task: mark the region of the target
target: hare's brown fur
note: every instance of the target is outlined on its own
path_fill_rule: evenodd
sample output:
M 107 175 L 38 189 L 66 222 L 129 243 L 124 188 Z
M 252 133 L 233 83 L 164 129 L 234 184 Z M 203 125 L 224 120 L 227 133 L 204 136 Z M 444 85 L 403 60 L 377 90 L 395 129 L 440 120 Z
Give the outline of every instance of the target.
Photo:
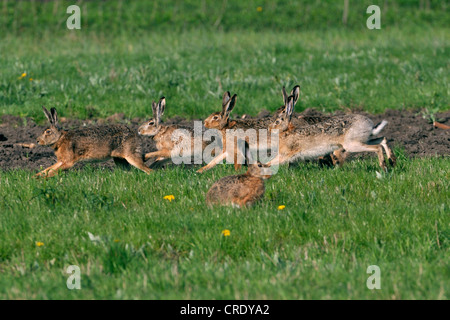
M 37 140 L 40 145 L 44 145 L 51 146 L 54 150 L 57 159 L 57 163 L 38 173 L 37 177 L 43 176 L 50 177 L 57 174 L 58 170 L 65 170 L 70 168 L 76 163 L 80 161 L 102 161 L 114 158 L 117 163 L 122 162 L 118 159 L 123 159 L 130 164 L 147 173 L 151 171 L 144 163 L 141 148 L 140 140 L 137 134 L 127 126 L 119 124 L 98 126 L 87 128 L 83 128 L 65 131 L 58 128 L 56 111 L 53 107 L 51 113 L 44 108 L 44 111 L 51 124 Z
M 268 119 L 262 119 L 230 120 L 229 116 L 235 105 L 237 97 L 236 93 L 231 97 L 230 92 L 225 92 L 223 97 L 222 106 L 222 111 L 211 114 L 204 122 L 206 128 L 219 130 L 221 135 L 222 147 L 222 153 L 217 156 L 208 164 L 197 171 L 197 172 L 201 173 L 212 168 L 225 159 L 231 151 L 234 158 L 234 165 L 236 170 L 240 170 L 242 157 L 239 159 L 241 155 L 236 146 L 236 142 L 238 139 L 245 140 L 246 143 L 250 144 L 250 148 L 257 151 L 260 147 L 261 136 L 260 138 L 260 129 L 267 129 L 270 122 Z M 240 130 L 244 130 L 255 129 L 256 141 L 250 141 L 249 137 L 237 136 L 227 137 L 227 130 Z M 234 139 L 234 148 L 227 148 L 227 141 L 233 141 L 230 139 Z M 270 137 L 266 137 L 267 145 L 270 145 Z M 236 131 L 235 134 L 239 134 Z
M 388 122 L 383 122 L 380 128 L 376 128 L 370 119 L 361 115 L 350 115 L 331 117 L 313 125 L 298 127 L 294 127 L 290 126 L 290 117 L 292 116 L 293 106 L 292 97 L 290 97 L 287 110 L 284 115 L 280 115 L 276 121 L 269 127 L 272 129 L 277 129 L 281 131 L 279 138 L 279 152 L 276 158 L 269 162 L 270 165 L 299 160 L 307 160 L 334 153 L 337 162 L 343 163 L 347 154 L 351 153 L 368 152 L 373 152 L 377 153 L 380 166 L 386 171 L 386 167 L 384 159 L 383 148 L 386 153 L 391 164 L 395 165 L 395 157 L 391 149 L 388 147 L 386 138 L 375 138 L 375 136 L 384 126 Z
M 162 97 L 158 103 L 154 102 L 152 104 L 153 117 L 139 127 L 138 132 L 141 135 L 154 137 L 153 138 L 156 144 L 157 151 L 152 152 L 145 154 L 145 160 L 156 158 L 156 160 L 152 165 L 158 165 L 170 159 L 171 155 L 174 154 L 179 155 L 182 150 L 187 150 L 190 144 L 191 156 L 194 156 L 196 139 L 200 139 L 201 147 L 201 153 L 209 143 L 205 141 L 204 142 L 201 136 L 195 137 L 193 129 L 176 125 L 166 125 L 162 124 L 161 118 L 164 113 L 165 107 L 165 97 Z M 178 139 L 174 140 L 174 132 L 177 131 Z
M 254 163 L 250 155 L 250 151 L 247 144 L 246 153 L 247 161 L 249 164 L 248 170 L 245 174 L 229 176 L 223 178 L 216 182 L 209 190 L 206 195 L 206 203 L 211 206 L 215 204 L 226 205 L 232 205 L 240 207 L 250 206 L 263 197 L 265 192 L 264 180 L 269 179 L 272 174 L 270 167 L 259 162 Z
M 200 173 L 210 169 L 225 159 L 228 155 L 226 143 L 227 139 L 226 131 L 230 129 L 240 130 L 239 129 L 245 130 L 254 129 L 256 134 L 256 141 L 250 141 L 248 137 L 235 137 L 235 139 L 241 139 L 250 144 L 250 148 L 254 150 L 259 150 L 264 147 L 270 149 L 272 145 L 271 138 L 269 131 L 259 131 L 262 129 L 268 129 L 275 119 L 286 112 L 286 105 L 288 97 L 284 86 L 282 90 L 284 105 L 278 109 L 273 117 L 258 119 L 244 119 L 230 120 L 229 116 L 235 105 L 236 95 L 231 97 L 229 92 L 224 93 L 222 104 L 222 111 L 211 114 L 204 122 L 206 128 L 219 130 L 222 137 L 222 153 L 205 166 L 196 171 Z M 302 117 L 291 120 L 290 125 L 291 128 L 318 123 L 327 117 Z M 300 86 L 296 85 L 291 91 L 294 105 L 298 101 L 300 93 Z M 241 155 L 236 147 L 232 151 L 234 158 L 234 164 L 236 170 L 240 169 L 241 165 L 237 158 Z M 261 132 L 264 132 L 268 135 L 264 138 L 260 136 Z M 263 145 L 261 141 L 267 142 Z

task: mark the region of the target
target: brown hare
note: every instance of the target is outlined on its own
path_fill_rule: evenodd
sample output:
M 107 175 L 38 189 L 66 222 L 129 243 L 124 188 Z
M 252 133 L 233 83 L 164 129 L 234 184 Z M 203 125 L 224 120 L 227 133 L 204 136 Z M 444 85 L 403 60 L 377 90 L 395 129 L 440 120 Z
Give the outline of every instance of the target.
M 267 143 L 263 144 L 267 148 L 270 143 L 270 137 L 260 137 L 260 130 L 265 129 L 268 133 L 268 127 L 273 120 L 269 118 L 257 119 L 246 119 L 230 120 L 230 114 L 236 104 L 237 96 L 235 93 L 232 97 L 228 91 L 224 93 L 222 101 L 222 111 L 213 113 L 204 120 L 204 126 L 208 129 L 215 129 L 220 132 L 222 144 L 222 152 L 206 165 L 196 172 L 201 173 L 212 168 L 227 158 L 229 154 L 233 154 L 234 160 L 234 165 L 236 170 L 241 169 L 242 156 L 238 151 L 236 142 L 238 138 L 245 141 L 253 151 L 262 148 L 261 138 L 265 138 Z M 233 140 L 234 149 L 231 146 L 232 151 L 227 149 L 227 141 L 229 142 Z M 250 139 L 245 135 L 254 133 L 255 139 Z
M 163 125 L 161 118 L 164 114 L 166 103 L 165 97 L 161 97 L 158 103 L 152 101 L 152 111 L 153 117 L 139 127 L 138 131 L 139 135 L 148 136 L 152 137 L 156 144 L 157 151 L 152 152 L 145 154 L 145 160 L 152 158 L 156 159 L 152 166 L 160 165 L 170 160 L 172 156 L 179 156 L 188 157 L 197 156 L 201 159 L 203 150 L 209 143 L 202 141 L 202 135 L 194 135 L 194 130 L 191 128 L 183 128 L 177 125 Z M 190 154 L 186 155 L 182 154 L 187 150 L 191 150 Z M 202 148 L 195 148 L 197 143 Z M 195 152 L 200 153 L 198 156 Z
M 91 160 L 100 161 L 113 158 L 117 164 L 121 164 L 128 163 L 149 174 L 152 171 L 144 164 L 139 137 L 135 132 L 126 126 L 118 124 L 97 126 L 88 128 L 75 129 L 66 131 L 61 129 L 58 124 L 57 112 L 55 108 L 51 108 L 51 113 L 43 106 L 43 110 L 50 123 L 50 127 L 46 129 L 37 139 L 38 145 L 50 146 L 54 149 L 57 159 L 57 163 L 36 174 L 36 177 L 50 177 L 56 175 L 59 170 L 65 170 L 70 168 L 76 163 L 80 161 L 87 161 Z
M 264 165 L 259 162 L 255 162 L 251 156 L 251 151 L 246 142 L 245 152 L 246 160 L 248 164 L 248 169 L 245 174 L 229 176 L 223 178 L 214 183 L 207 193 L 206 196 L 206 203 L 210 206 L 218 204 L 219 205 L 231 205 L 237 207 L 248 207 L 252 205 L 263 197 L 265 192 L 265 185 L 264 180 L 269 179 L 272 175 L 271 169 L 268 165 Z
M 395 165 L 395 156 L 387 144 L 386 137 L 375 138 L 381 131 L 388 122 L 382 121 L 378 126 L 374 126 L 373 122 L 368 118 L 362 115 L 348 115 L 331 117 L 318 123 L 311 125 L 299 127 L 290 126 L 290 122 L 294 107 L 293 104 L 294 96 L 289 96 L 287 105 L 286 112 L 279 115 L 269 128 L 272 130 L 279 129 L 279 146 L 278 155 L 267 164 L 272 165 L 280 164 L 297 160 L 305 160 L 314 159 L 334 152 L 335 157 L 339 163 L 343 163 L 347 155 L 351 153 L 369 152 L 373 152 L 377 153 L 380 166 L 383 170 L 387 170 L 383 153 L 383 148 L 386 153 L 391 165 Z
M 222 111 L 211 114 L 204 122 L 205 127 L 209 129 L 215 129 L 220 131 L 222 138 L 222 152 L 209 163 L 196 172 L 201 173 L 212 168 L 223 161 L 228 155 L 229 151 L 226 146 L 227 138 L 227 130 L 240 130 L 255 130 L 256 135 L 256 139 L 251 140 L 247 137 L 239 136 L 235 137 L 245 140 L 249 145 L 252 150 L 260 150 L 264 148 L 268 149 L 271 145 L 271 138 L 268 131 L 258 131 L 262 129 L 267 130 L 276 118 L 285 114 L 287 101 L 288 97 L 284 86 L 282 90 L 284 105 L 277 110 L 273 118 L 253 119 L 246 119 L 230 120 L 230 114 L 234 107 L 236 102 L 237 95 L 235 94 L 231 97 L 228 91 L 224 93 L 222 103 Z M 328 118 L 329 117 L 299 117 L 292 120 L 289 124 L 291 129 L 295 127 L 304 125 L 315 124 Z M 294 107 L 298 100 L 300 93 L 300 86 L 296 85 L 291 91 Z M 242 155 L 236 150 L 230 150 L 234 155 L 234 161 L 235 169 L 239 170 L 241 166 L 237 158 Z M 265 137 L 260 136 L 260 132 L 266 132 L 267 136 Z

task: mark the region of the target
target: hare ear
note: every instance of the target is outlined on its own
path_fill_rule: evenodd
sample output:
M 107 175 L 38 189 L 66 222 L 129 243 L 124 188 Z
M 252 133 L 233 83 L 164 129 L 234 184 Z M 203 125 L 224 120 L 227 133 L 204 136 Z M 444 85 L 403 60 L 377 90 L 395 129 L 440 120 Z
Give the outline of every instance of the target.
M 292 96 L 289 96 L 288 101 L 286 107 L 286 115 L 289 120 L 290 120 L 294 109 L 294 96 L 290 95 Z
M 165 97 L 161 97 L 159 102 L 158 105 L 158 113 L 159 117 L 162 117 L 163 113 L 164 114 L 166 103 Z
M 227 120 L 236 103 L 237 95 L 235 94 L 228 100 L 227 104 L 224 107 L 223 112 L 224 120 Z
M 152 104 L 152 115 L 155 119 L 157 116 L 157 105 L 155 101 L 153 101 Z
M 50 112 L 43 106 L 42 106 L 44 113 L 46 117 L 50 123 L 51 124 L 53 124 L 53 118 Z
M 295 105 L 297 102 L 299 98 L 300 91 L 300 87 L 301 86 L 297 85 L 292 89 L 291 94 L 294 98 L 294 99 L 293 103 L 295 107 Z
M 56 128 L 58 125 L 58 119 L 57 112 L 55 108 L 51 108 L 51 114 L 53 121 L 52 125 L 53 124 Z
M 225 108 L 227 104 L 230 99 L 231 96 L 229 91 L 227 91 L 223 94 L 222 107 L 222 114 L 224 115 L 226 110 Z
M 284 106 L 286 106 L 288 101 L 288 96 L 284 86 L 283 85 L 282 91 Z

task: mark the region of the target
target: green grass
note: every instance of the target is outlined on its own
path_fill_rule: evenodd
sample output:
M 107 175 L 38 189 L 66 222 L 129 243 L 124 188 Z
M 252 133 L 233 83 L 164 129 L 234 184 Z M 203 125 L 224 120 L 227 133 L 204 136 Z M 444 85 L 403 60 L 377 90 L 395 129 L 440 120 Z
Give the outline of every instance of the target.
M 117 112 L 124 112 L 127 117 L 144 117 L 151 114 L 151 102 L 164 94 L 167 99 L 167 117 L 178 115 L 190 118 L 203 118 L 220 108 L 221 96 L 224 90 L 238 93 L 238 102 L 235 113 L 256 114 L 263 108 L 273 111 L 282 104 L 281 89 L 284 84 L 289 88 L 296 84 L 301 84 L 301 98 L 296 110 L 313 107 L 326 111 L 347 108 L 358 108 L 377 113 L 386 109 L 425 108 L 444 110 L 449 108 L 449 87 L 448 58 L 450 52 L 449 29 L 421 30 L 419 36 L 406 30 L 344 32 L 340 31 L 325 33 L 316 32 L 284 33 L 263 32 L 215 33 L 196 31 L 184 33 L 150 34 L 144 38 L 99 38 L 81 33 L 65 37 L 23 38 L 8 37 L 0 43 L 0 69 L 0 114 L 13 114 L 33 117 L 39 120 L 45 119 L 39 106 L 56 107 L 62 116 L 85 118 L 93 116 L 105 117 Z M 23 72 L 28 73 L 25 78 L 19 79 Z
M 190 169 L 177 168 L 158 171 L 149 176 L 134 170 L 130 172 L 88 169 L 81 171 L 70 171 L 60 177 L 46 181 L 33 180 L 27 171 L 15 171 L 2 175 L 0 182 L 1 211 L 0 222 L 0 298 L 27 298 L 66 299 L 93 298 L 210 299 L 295 299 L 299 298 L 380 299 L 448 299 L 449 193 L 448 159 L 437 159 L 401 160 L 398 167 L 381 179 L 376 177 L 376 160 L 356 161 L 341 169 L 323 169 L 313 164 L 290 168 L 282 167 L 280 173 L 267 182 L 265 200 L 251 209 L 218 208 L 211 210 L 204 206 L 204 194 L 214 181 L 233 172 L 232 166 L 224 166 L 200 176 Z M 82 274 L 82 290 L 69 291 L 65 284 L 68 276 L 63 272 L 68 265 L 80 265 Z M 370 291 L 366 286 L 368 265 L 378 265 L 381 269 L 382 290 Z M 101 243 L 90 241 L 88 232 L 101 237 Z M 176 197 L 172 203 L 162 198 L 170 193 Z M 231 230 L 229 238 L 222 235 L 223 229 Z M 278 205 L 286 205 L 284 210 L 277 210 Z M 37 247 L 35 242 L 44 242 L 43 246 Z
M 136 170 L 128 172 L 92 169 L 72 170 L 54 179 L 36 181 L 28 170 L 0 172 L 0 299 L 102 299 L 106 298 L 197 299 L 266 299 L 328 298 L 339 299 L 449 299 L 449 158 L 407 159 L 398 148 L 399 167 L 378 179 L 376 159 L 350 161 L 344 168 L 324 169 L 310 163 L 293 168 L 284 168 L 267 183 L 265 199 L 252 209 L 205 208 L 204 195 L 215 180 L 234 172 L 232 166 L 220 166 L 200 176 L 194 170 L 179 167 L 156 171 L 148 176 Z M 201 1 L 132 2 L 125 7 L 124 1 L 82 2 L 82 31 L 65 30 L 65 7 L 73 2 L 2 1 L 0 8 L 0 114 L 15 114 L 45 123 L 40 106 L 56 107 L 60 116 L 81 118 L 106 117 L 121 111 L 128 118 L 149 116 L 151 101 L 165 95 L 167 99 L 166 119 L 178 115 L 189 118 L 203 118 L 219 108 L 224 89 L 239 94 L 234 114 L 257 114 L 262 108 L 272 111 L 281 106 L 281 86 L 302 85 L 301 99 L 296 106 L 298 111 L 311 107 L 324 111 L 359 108 L 375 114 L 390 109 L 427 109 L 435 112 L 449 110 L 449 71 L 450 42 L 445 1 L 430 1 L 430 9 L 420 9 L 419 1 L 386 1 L 352 2 L 347 25 L 342 25 L 342 1 L 246 1 L 228 0 L 224 9 L 217 2 Z M 365 28 L 365 9 L 370 3 L 383 5 L 382 30 L 372 31 Z M 81 291 L 66 289 L 67 266 L 81 266 Z M 366 286 L 369 265 L 380 265 L 382 290 L 370 291 Z M 103 239 L 99 242 L 90 241 L 88 232 Z M 162 198 L 172 193 L 176 199 L 170 203 Z M 228 238 L 221 234 L 226 228 L 232 233 Z
M 370 5 L 377 5 L 381 8 L 382 28 L 413 26 L 420 27 L 428 26 L 435 27 L 448 27 L 448 1 L 442 0 L 378 0 L 349 1 L 348 22 L 343 22 L 344 1 L 326 0 L 297 0 L 293 1 L 283 0 L 250 0 L 246 1 L 234 0 L 217 1 L 213 0 L 168 0 L 160 1 L 132 0 L 84 1 L 56 0 L 47 2 L 22 0 L 3 0 L 0 6 L 0 30 L 17 35 L 30 34 L 40 37 L 44 33 L 64 33 L 67 19 L 66 7 L 76 4 L 80 7 L 82 16 L 81 27 L 89 32 L 105 34 L 133 34 L 138 33 L 194 30 L 221 31 L 240 31 L 244 30 L 259 31 L 263 30 L 286 31 L 342 29 L 347 30 L 360 30 L 366 28 L 366 19 L 371 16 L 365 12 Z

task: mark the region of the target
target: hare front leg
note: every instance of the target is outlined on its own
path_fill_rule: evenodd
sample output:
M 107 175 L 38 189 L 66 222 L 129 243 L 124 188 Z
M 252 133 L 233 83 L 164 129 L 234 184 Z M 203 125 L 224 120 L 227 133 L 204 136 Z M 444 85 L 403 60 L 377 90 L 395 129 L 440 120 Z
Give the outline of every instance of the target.
M 197 169 L 197 173 L 203 173 L 203 172 L 212 168 L 222 161 L 227 157 L 227 152 L 224 152 L 215 158 L 209 163 L 205 166 L 198 170 Z
M 168 149 L 164 149 L 160 150 L 157 151 L 153 152 L 152 152 L 145 154 L 145 160 L 147 160 L 151 158 L 157 157 L 164 158 L 169 158 L 171 155 L 171 151 Z
M 43 176 L 48 177 L 52 177 L 56 175 L 57 175 L 59 170 L 66 170 L 72 167 L 75 163 L 71 161 L 70 162 L 66 162 L 58 161 L 56 164 L 44 170 L 36 175 L 35 177 L 39 177 Z
M 71 161 L 69 162 L 62 162 L 60 166 L 56 168 L 50 169 L 47 175 L 47 177 L 52 177 L 58 174 L 59 170 L 60 171 L 66 170 L 72 167 L 76 163 Z
M 146 166 L 145 165 L 141 155 L 138 155 L 134 154 L 132 155 L 126 156 L 124 157 L 127 162 L 133 166 L 143 171 L 148 174 L 150 174 L 152 170 Z
M 242 167 L 242 165 L 244 162 L 244 157 L 242 153 L 236 148 L 236 149 L 234 153 L 234 165 L 235 171 L 239 171 Z
M 345 153 L 345 149 L 341 148 L 337 150 L 336 150 L 331 154 L 331 158 L 334 166 L 338 165 L 338 166 L 342 167 L 345 161 L 347 154 Z
M 267 163 L 266 164 L 270 166 L 276 165 L 280 165 L 283 164 L 291 159 L 295 154 L 295 152 L 292 152 L 288 155 L 284 155 L 286 154 L 281 155 L 279 152 L 276 157 Z
M 43 170 L 35 175 L 35 178 L 38 178 L 44 176 L 44 177 L 47 176 L 47 172 L 51 170 L 57 170 L 62 164 L 61 160 L 60 162 L 59 160 L 58 162 L 51 166 Z
M 171 161 L 171 160 L 172 159 L 168 158 L 159 157 L 153 162 L 149 165 L 149 168 L 153 169 L 157 168 L 161 168 L 167 163 Z

